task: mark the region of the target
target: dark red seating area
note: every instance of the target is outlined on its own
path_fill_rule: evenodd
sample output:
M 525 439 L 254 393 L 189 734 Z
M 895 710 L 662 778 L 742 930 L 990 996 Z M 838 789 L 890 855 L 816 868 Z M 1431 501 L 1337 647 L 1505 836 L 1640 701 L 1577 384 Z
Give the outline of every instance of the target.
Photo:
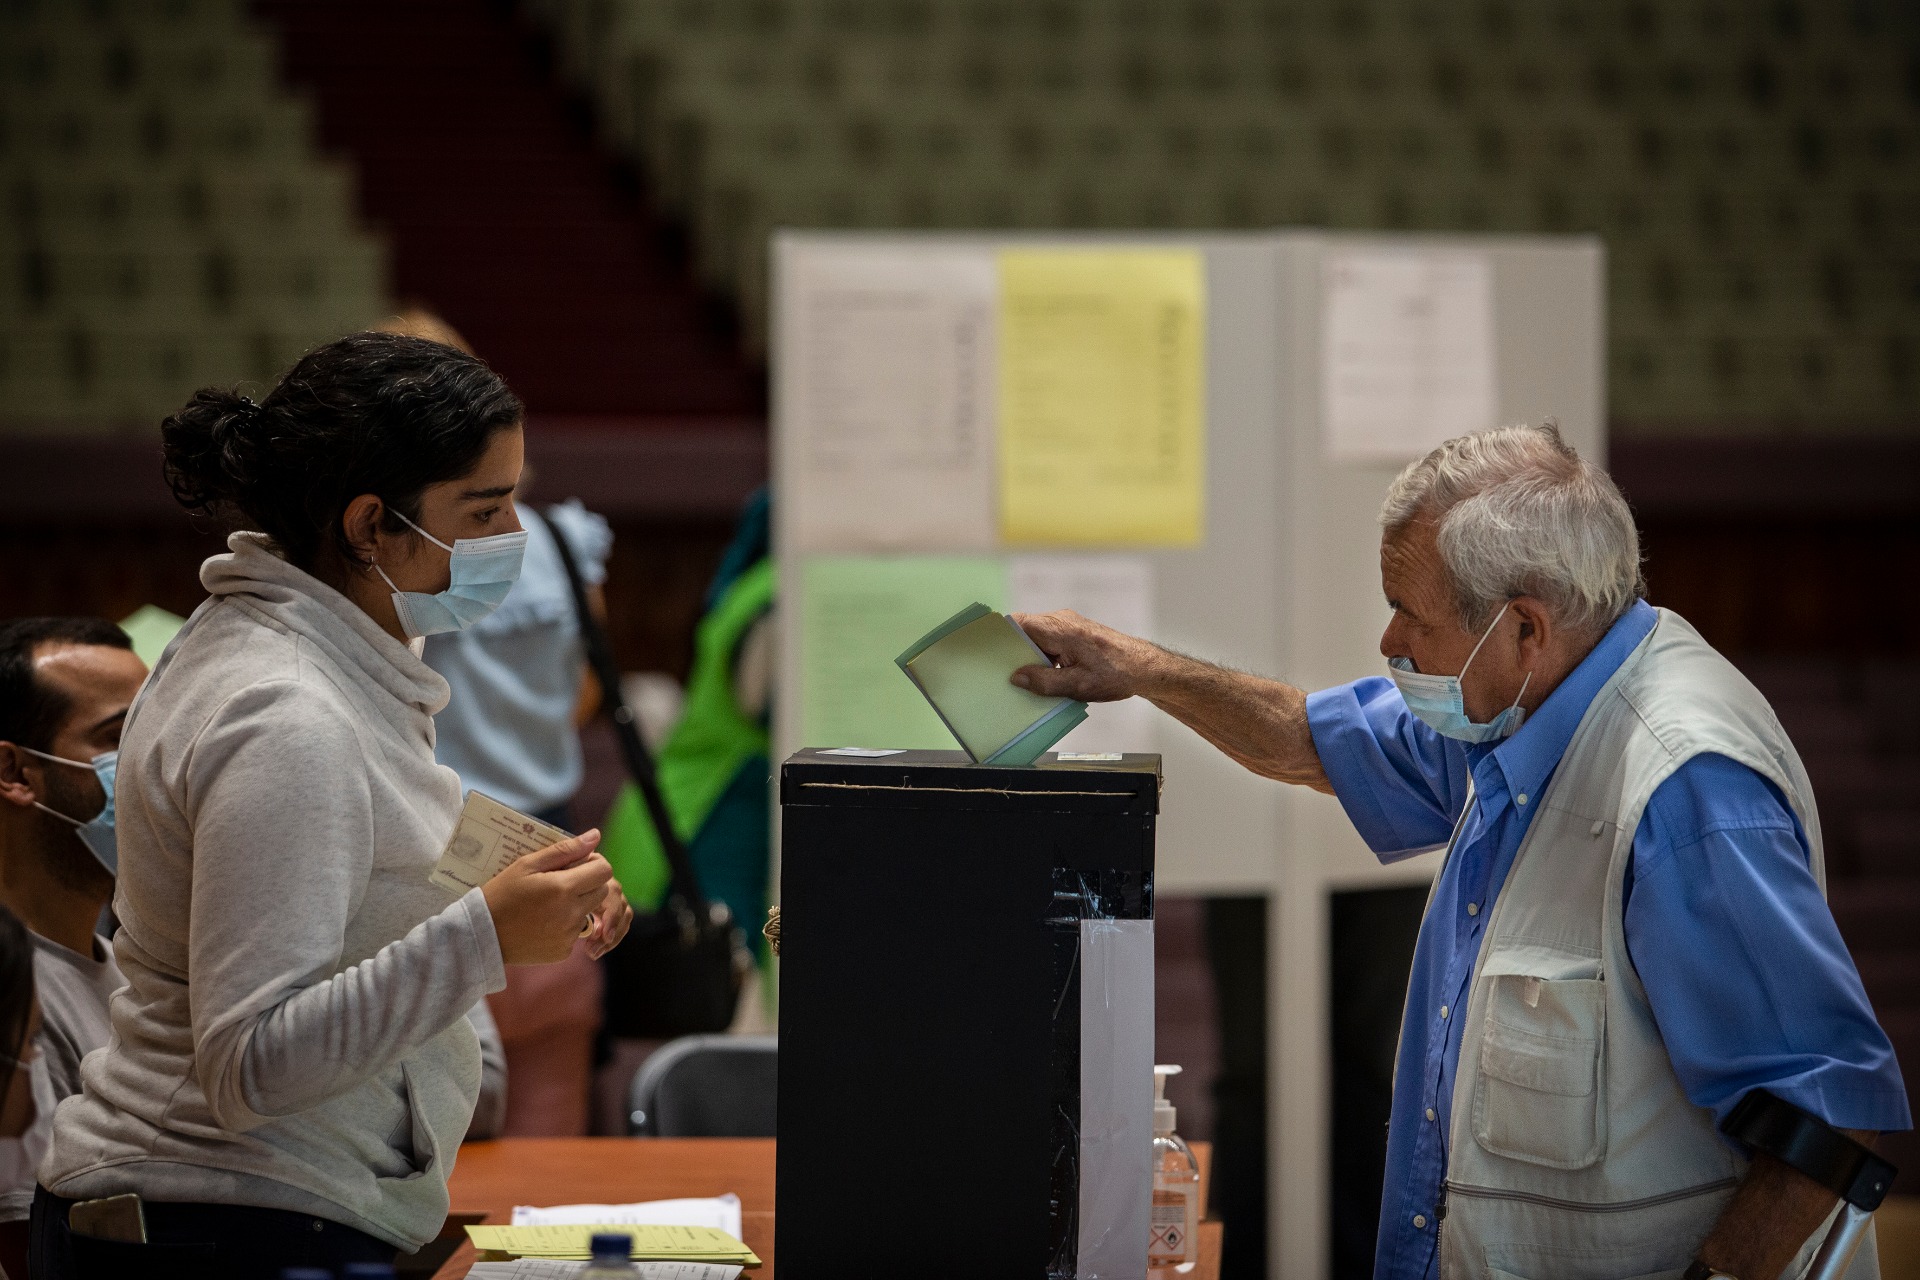
M 316 99 L 324 148 L 350 155 L 358 167 L 364 215 L 392 239 L 396 295 L 440 311 L 504 374 L 537 415 L 637 416 L 758 414 L 764 401 L 762 384 L 665 246 L 660 233 L 546 75 L 537 45 L 505 5 L 482 0 L 332 0 L 325 4 L 261 0 L 254 10 L 280 30 L 286 76 Z

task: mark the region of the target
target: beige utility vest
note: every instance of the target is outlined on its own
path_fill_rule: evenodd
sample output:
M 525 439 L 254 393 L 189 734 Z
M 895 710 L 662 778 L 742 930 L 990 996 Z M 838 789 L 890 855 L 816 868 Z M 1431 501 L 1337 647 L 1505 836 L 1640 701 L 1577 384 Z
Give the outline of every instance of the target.
M 1680 617 L 1660 609 L 1656 626 L 1594 698 L 1568 745 L 1494 905 L 1473 974 L 1450 1116 L 1449 1166 L 1439 1238 L 1443 1280 L 1661 1280 L 1680 1277 L 1731 1196 L 1746 1164 L 1716 1132 L 1712 1113 L 1690 1103 L 1677 1079 L 1627 950 L 1621 901 L 1635 834 L 1653 791 L 1690 757 L 1717 753 L 1751 767 L 1781 790 L 1806 830 L 1814 876 L 1825 890 L 1821 834 L 1809 779 L 1763 695 Z M 1850 1280 L 1877 1279 L 1877 1259 L 1870 1236 L 1849 1273 Z M 1789 1274 L 1798 1275 L 1811 1256 L 1811 1243 Z M 1731 940 L 1702 938 L 1703 947 L 1730 945 Z

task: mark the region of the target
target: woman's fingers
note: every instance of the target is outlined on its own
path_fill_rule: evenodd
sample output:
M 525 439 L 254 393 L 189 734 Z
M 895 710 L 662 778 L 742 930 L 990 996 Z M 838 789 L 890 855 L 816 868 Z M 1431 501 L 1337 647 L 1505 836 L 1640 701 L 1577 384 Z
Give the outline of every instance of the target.
M 561 870 L 575 866 L 590 856 L 595 856 L 601 833 L 596 827 L 521 857 L 512 865 L 527 874 Z
M 620 885 L 614 880 L 606 886 L 605 896 L 595 914 L 593 927 L 590 933 L 589 951 L 593 958 L 598 959 L 614 948 L 624 937 L 633 919 L 633 912 Z
M 612 881 L 612 869 L 605 857 L 595 852 L 576 864 L 551 873 L 555 876 L 556 882 L 568 896 L 589 903 L 599 902 L 606 885 Z

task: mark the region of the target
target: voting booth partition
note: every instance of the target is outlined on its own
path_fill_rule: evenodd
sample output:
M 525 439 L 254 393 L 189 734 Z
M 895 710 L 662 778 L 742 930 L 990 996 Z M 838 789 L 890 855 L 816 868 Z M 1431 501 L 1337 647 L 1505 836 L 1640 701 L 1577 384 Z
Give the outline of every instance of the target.
M 1314 689 L 1382 672 L 1377 511 L 1398 468 L 1445 438 L 1494 424 L 1553 418 L 1582 454 L 1604 461 L 1603 257 L 1596 241 L 1573 238 L 1392 236 L 1286 231 L 1211 235 L 780 233 L 774 238 L 773 411 L 781 639 L 775 738 L 782 755 L 806 748 L 950 749 L 954 743 L 893 658 L 968 603 L 1011 612 L 1068 608 L 1175 648 Z M 1263 895 L 1268 905 L 1269 1275 L 1308 1279 L 1328 1274 L 1331 1062 L 1328 1030 L 1341 979 L 1328 964 L 1333 894 L 1427 882 L 1437 859 L 1426 855 L 1384 866 L 1362 845 L 1334 799 L 1254 777 L 1145 702 L 1093 706 L 1061 753 L 1159 753 L 1164 774 L 1151 888 L 1156 895 Z M 981 849 L 945 845 L 898 849 L 895 857 L 940 862 L 953 890 L 992 896 L 1000 864 Z

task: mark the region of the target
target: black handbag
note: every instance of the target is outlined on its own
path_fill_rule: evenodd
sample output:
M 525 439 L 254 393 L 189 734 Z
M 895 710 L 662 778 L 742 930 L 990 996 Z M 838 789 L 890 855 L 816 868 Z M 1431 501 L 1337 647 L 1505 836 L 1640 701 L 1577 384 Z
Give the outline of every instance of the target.
M 541 518 L 553 537 L 569 581 L 579 628 L 590 666 L 601 685 L 603 706 L 611 715 L 628 774 L 640 792 L 671 872 L 667 892 L 657 913 L 637 911 L 626 938 L 602 960 L 606 981 L 605 1032 L 612 1037 L 658 1039 L 726 1031 L 733 1019 L 741 988 L 754 959 L 726 904 L 706 899 L 660 790 L 655 762 L 621 693 L 620 676 L 605 630 L 593 613 L 575 556 L 556 520 Z

